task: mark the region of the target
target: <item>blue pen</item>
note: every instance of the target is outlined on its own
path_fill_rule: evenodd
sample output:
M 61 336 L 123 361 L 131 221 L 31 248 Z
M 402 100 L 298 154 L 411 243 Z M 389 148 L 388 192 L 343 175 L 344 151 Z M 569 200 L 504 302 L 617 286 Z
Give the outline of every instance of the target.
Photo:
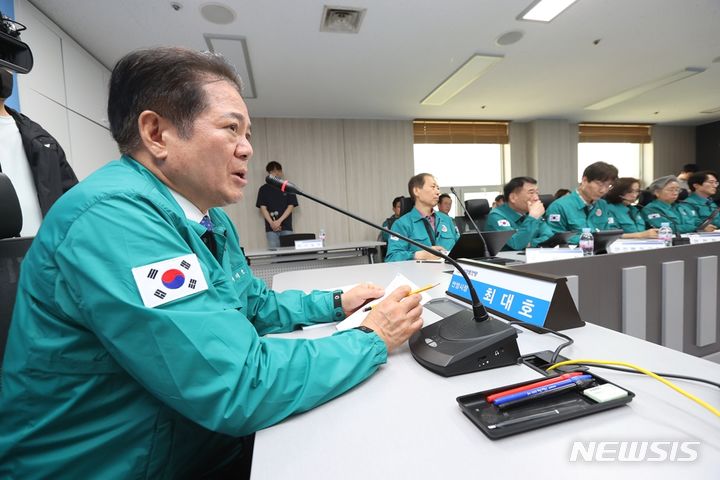
M 593 377 L 587 374 L 570 378 L 566 380 L 559 382 L 539 387 L 534 389 L 507 395 L 496 399 L 493 402 L 494 405 L 499 406 L 509 402 L 521 399 L 535 397 L 556 389 L 560 387 L 564 387 L 570 385 L 574 385 L 580 382 L 591 379 Z

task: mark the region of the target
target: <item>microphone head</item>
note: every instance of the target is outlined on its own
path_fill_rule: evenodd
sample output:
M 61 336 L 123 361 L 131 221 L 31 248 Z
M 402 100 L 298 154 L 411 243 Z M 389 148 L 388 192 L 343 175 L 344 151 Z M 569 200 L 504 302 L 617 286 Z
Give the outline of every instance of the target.
M 272 175 L 268 175 L 265 180 L 267 184 L 278 188 L 282 191 L 288 193 L 301 194 L 300 190 L 292 183 L 279 177 Z

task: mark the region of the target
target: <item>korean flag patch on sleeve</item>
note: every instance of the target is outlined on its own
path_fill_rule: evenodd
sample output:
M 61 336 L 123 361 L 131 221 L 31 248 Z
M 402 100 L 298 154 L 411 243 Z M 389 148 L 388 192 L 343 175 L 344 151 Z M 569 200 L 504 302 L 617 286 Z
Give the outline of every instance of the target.
M 132 268 L 132 273 L 144 304 L 147 308 L 153 308 L 164 304 L 209 289 L 196 254 L 186 255 L 143 266 Z
M 560 222 L 561 220 L 561 218 L 560 214 L 550 214 L 548 218 L 548 221 L 551 222 Z
M 652 219 L 659 218 L 662 216 L 658 213 L 652 213 L 648 215 L 648 219 Z
M 501 219 L 497 221 L 498 226 L 505 227 L 509 227 L 510 225 L 509 221 L 506 219 Z

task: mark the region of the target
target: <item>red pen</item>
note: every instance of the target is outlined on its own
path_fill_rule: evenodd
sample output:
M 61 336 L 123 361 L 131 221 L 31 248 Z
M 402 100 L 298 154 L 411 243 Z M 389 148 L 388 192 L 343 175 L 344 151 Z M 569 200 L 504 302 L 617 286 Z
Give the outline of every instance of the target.
M 516 393 L 559 382 L 583 374 L 582 372 L 571 372 L 559 376 L 537 382 L 496 393 L 486 397 L 486 402 L 491 403 L 496 399 L 503 396 Z

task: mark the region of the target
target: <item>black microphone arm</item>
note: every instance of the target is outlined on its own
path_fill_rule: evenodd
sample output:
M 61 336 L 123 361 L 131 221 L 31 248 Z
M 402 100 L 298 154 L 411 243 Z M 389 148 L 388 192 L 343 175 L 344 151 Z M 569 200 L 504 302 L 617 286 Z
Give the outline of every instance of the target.
M 480 322 L 487 320 L 489 316 L 486 310 L 481 302 L 469 277 L 463 268 L 453 259 L 447 255 L 389 229 L 373 223 L 365 219 L 313 196 L 302 191 L 294 184 L 286 180 L 269 174 L 266 178 L 266 183 L 279 189 L 284 192 L 291 193 L 308 198 L 329 208 L 352 218 L 367 225 L 401 239 L 430 253 L 444 259 L 456 268 L 463 277 L 468 286 L 472 301 L 473 316 L 475 321 Z
M 466 208 L 464 204 L 456 192 L 454 187 L 450 187 L 450 190 L 456 198 L 458 203 L 461 207 L 465 215 L 471 222 L 475 230 L 478 234 L 483 243 L 483 251 L 484 249 L 483 256 L 486 257 L 490 257 L 489 250 L 486 243 L 481 231 L 470 214 L 468 213 Z

